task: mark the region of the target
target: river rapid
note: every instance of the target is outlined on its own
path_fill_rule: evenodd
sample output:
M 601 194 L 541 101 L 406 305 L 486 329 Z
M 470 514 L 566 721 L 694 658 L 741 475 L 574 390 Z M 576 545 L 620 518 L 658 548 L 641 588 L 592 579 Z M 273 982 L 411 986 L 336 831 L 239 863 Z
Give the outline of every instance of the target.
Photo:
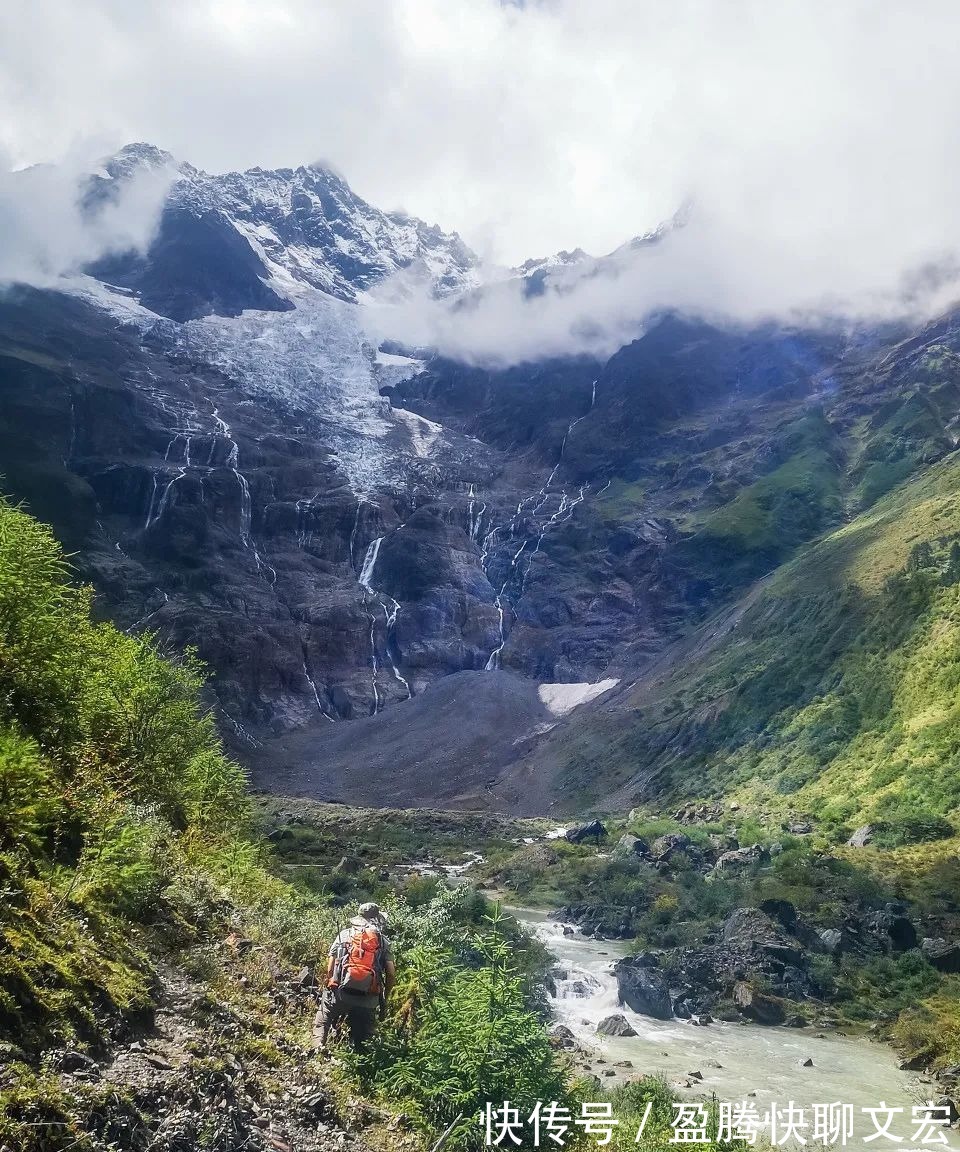
M 900 1145 L 875 1140 L 874 1147 L 908 1147 L 914 1130 L 911 1108 L 941 1094 L 931 1080 L 898 1070 L 895 1053 L 878 1042 L 803 1029 L 717 1022 L 703 1027 L 684 1020 L 660 1021 L 619 1006 L 613 962 L 628 950 L 621 942 L 592 940 L 536 911 L 514 907 L 508 910 L 541 940 L 557 961 L 558 973 L 552 1007 L 557 1022 L 566 1026 L 590 1055 L 589 1063 L 597 1073 L 616 1072 L 606 1083 L 660 1072 L 674 1088 L 678 1100 L 715 1096 L 719 1100 L 734 1103 L 753 1097 L 761 1114 L 774 1102 L 780 1109 L 792 1101 L 803 1107 L 836 1102 L 854 1105 L 855 1143 L 874 1130 L 871 1116 L 861 1114 L 859 1109 L 884 1104 L 904 1108 L 891 1127 L 905 1139 Z M 638 1033 L 636 1037 L 606 1037 L 595 1033 L 598 1021 L 620 1012 Z M 950 1132 L 951 1147 L 960 1147 L 956 1133 Z M 700 1072 L 702 1080 L 690 1080 L 690 1072 Z M 630 1068 L 614 1068 L 621 1061 L 630 1061 Z

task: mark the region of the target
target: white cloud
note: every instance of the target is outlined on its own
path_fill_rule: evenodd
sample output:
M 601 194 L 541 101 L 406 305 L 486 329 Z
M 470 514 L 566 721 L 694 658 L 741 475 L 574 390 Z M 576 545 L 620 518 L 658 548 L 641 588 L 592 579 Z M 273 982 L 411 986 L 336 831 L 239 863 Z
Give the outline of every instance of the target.
M 17 281 L 43 287 L 103 256 L 118 252 L 146 249 L 154 232 L 173 173 L 162 169 L 143 169 L 109 189 L 109 193 L 96 202 L 83 203 L 96 164 L 76 151 L 55 165 L 36 165 L 21 171 L 11 171 L 9 164 L 0 164 L 0 284 Z
M 510 262 L 578 245 L 600 253 L 657 224 L 689 196 L 696 204 L 695 225 L 612 284 L 598 281 L 562 301 L 501 302 L 454 332 L 443 315 L 407 317 L 449 343 L 482 350 L 500 342 L 516 349 L 575 345 L 585 325 L 616 334 L 647 307 L 668 304 L 743 317 L 821 308 L 832 298 L 858 314 L 887 309 L 906 276 L 926 261 L 952 257 L 960 250 L 960 66 L 960 12 L 953 0 L 541 0 L 520 6 L 489 0 L 172 0 L 135 6 L 124 0 L 20 0 L 0 8 L 0 142 L 16 160 L 55 159 L 92 132 L 119 143 L 146 138 L 207 169 L 289 165 L 324 157 L 345 173 L 358 192 L 383 207 L 402 207 L 460 232 L 485 255 Z

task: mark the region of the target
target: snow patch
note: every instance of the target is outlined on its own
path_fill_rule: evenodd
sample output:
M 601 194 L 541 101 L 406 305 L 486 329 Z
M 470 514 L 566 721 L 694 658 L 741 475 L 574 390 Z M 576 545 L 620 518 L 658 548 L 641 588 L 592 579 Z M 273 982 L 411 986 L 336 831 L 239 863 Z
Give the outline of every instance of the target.
M 401 355 L 388 353 L 379 348 L 376 354 L 376 363 L 383 365 L 405 368 L 409 368 L 412 375 L 421 371 L 426 361 Z
M 410 435 L 414 452 L 417 457 L 424 458 L 429 456 L 436 442 L 444 430 L 442 426 L 406 409 L 398 408 L 392 410 L 393 416 L 405 425 Z
M 580 705 L 590 701 L 609 691 L 619 683 L 619 678 L 609 678 L 593 683 L 569 683 L 539 684 L 538 694 L 541 701 L 554 716 L 564 716 Z

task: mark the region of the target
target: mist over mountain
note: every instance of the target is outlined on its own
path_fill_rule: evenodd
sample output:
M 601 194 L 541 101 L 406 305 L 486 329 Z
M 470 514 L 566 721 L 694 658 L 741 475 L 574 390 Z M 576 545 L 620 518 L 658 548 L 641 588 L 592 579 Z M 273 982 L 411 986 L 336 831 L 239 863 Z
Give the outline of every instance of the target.
M 0 1151 L 475 1152 L 484 1144 L 601 1143 L 666 1151 L 686 1135 L 718 1151 L 760 1143 L 950 1142 L 960 1122 L 960 293 L 960 38 L 950 0 L 776 0 L 274 0 L 34 1 L 0 7 Z M 346 1023 L 357 1054 L 332 1054 Z
M 693 255 L 709 235 L 698 205 L 598 259 L 576 250 L 509 269 L 485 264 L 454 234 L 361 200 L 338 173 L 320 166 L 209 175 L 149 144 L 132 145 L 83 171 L 19 173 L 73 187 L 82 242 L 58 272 L 15 276 L 0 301 L 6 431 L 3 470 L 11 491 L 56 525 L 107 613 L 128 629 L 157 629 L 166 644 L 195 645 L 211 666 L 222 723 L 240 758 L 272 786 L 371 802 L 388 780 L 407 799 L 540 811 L 555 802 L 576 731 L 592 732 L 590 716 L 619 715 L 621 694 L 667 662 L 683 669 L 690 630 L 758 594 L 756 582 L 953 448 L 953 313 L 922 317 L 950 282 L 939 275 L 886 311 L 707 308 L 698 298 Z M 112 233 L 149 180 L 162 180 L 164 199 Z M 624 787 L 621 753 L 573 790 Z M 353 780 L 356 758 L 376 767 Z

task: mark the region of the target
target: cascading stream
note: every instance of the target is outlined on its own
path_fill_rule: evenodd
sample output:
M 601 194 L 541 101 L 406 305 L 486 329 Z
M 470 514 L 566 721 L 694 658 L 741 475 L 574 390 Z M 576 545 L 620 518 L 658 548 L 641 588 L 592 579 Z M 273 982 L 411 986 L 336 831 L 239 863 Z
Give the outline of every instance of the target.
M 519 502 L 509 523 L 493 526 L 482 539 L 480 561 L 481 567 L 489 579 L 489 560 L 492 548 L 499 542 L 500 534 L 509 526 L 511 538 L 515 537 L 524 511 L 533 505 L 528 517 L 535 520 L 553 497 L 551 490 L 555 477 L 562 464 L 569 434 L 595 409 L 597 380 L 592 383 L 590 405 L 586 412 L 569 424 L 562 440 L 558 460 L 542 487 Z M 584 500 L 590 485 L 585 484 L 580 486 L 577 497 L 571 499 L 566 490 L 562 488 L 558 508 L 543 524 L 537 524 L 536 544 L 527 554 L 527 559 L 520 572 L 519 595 L 523 594 L 534 558 L 539 552 L 545 536 L 550 529 L 566 522 L 573 516 L 575 508 Z M 517 563 L 529 542 L 529 537 L 514 554 L 494 601 L 498 615 L 498 642 L 486 662 L 485 671 L 494 671 L 502 668 L 502 654 L 507 638 L 505 626 L 506 620 L 505 607 L 511 606 L 506 592 L 518 573 Z M 468 514 L 470 537 L 475 539 L 479 530 L 479 520 L 486 508 L 485 503 L 479 517 L 474 520 L 475 486 L 471 483 L 468 490 Z M 609 487 L 609 480 L 603 490 Z
M 169 506 L 174 487 L 189 471 L 200 469 L 200 499 L 204 500 L 203 473 L 213 470 L 218 441 L 225 441 L 229 446 L 225 465 L 236 477 L 240 493 L 240 514 L 239 537 L 244 547 L 251 551 L 259 573 L 265 573 L 270 587 L 276 587 L 277 573 L 275 568 L 263 559 L 251 537 L 252 523 L 252 496 L 248 480 L 239 468 L 239 446 L 232 435 L 231 428 L 219 413 L 219 408 L 210 401 L 213 430 L 204 433 L 195 408 L 191 407 L 188 411 L 174 412 L 160 396 L 153 396 L 163 412 L 174 419 L 180 426 L 168 443 L 163 458 L 165 464 L 172 464 L 179 447 L 182 461 L 177 467 L 177 473 L 168 479 L 165 485 L 160 484 L 159 477 L 167 472 L 153 472 L 151 494 L 143 531 L 148 530 L 161 519 Z M 200 435 L 209 435 L 212 440 L 205 465 L 197 465 L 191 455 L 193 440 Z
M 316 706 L 321 715 L 331 723 L 335 722 L 333 717 L 329 715 L 323 706 L 316 683 L 311 673 L 308 663 L 306 653 L 306 646 L 304 646 L 304 658 L 302 664 L 303 673 L 312 691 Z
M 631 1080 L 642 1074 L 664 1074 L 676 1100 L 716 1097 L 733 1104 L 749 1098 L 762 1114 L 774 1102 L 780 1109 L 792 1101 L 809 1109 L 815 1104 L 839 1101 L 852 1104 L 860 1122 L 859 1108 L 877 1106 L 881 1101 L 906 1108 L 907 1134 L 911 1107 L 928 1089 L 897 1067 L 893 1051 L 874 1042 L 841 1035 L 751 1024 L 715 1022 L 703 1027 L 681 1019 L 663 1021 L 641 1015 L 620 1004 L 613 963 L 629 949 L 622 942 L 587 939 L 572 926 L 557 923 L 543 913 L 522 909 L 511 910 L 542 942 L 557 961 L 551 1005 L 556 1021 L 567 1026 L 586 1053 L 604 1059 L 603 1072 L 613 1067 L 619 1076 Z M 631 1037 L 598 1036 L 595 1026 L 611 1014 L 622 1014 L 638 1035 Z M 631 1067 L 622 1073 L 614 1066 L 629 1060 Z M 689 1072 L 698 1071 L 703 1078 L 691 1084 Z M 809 1057 L 813 1066 L 800 1066 Z
M 357 582 L 364 591 L 365 597 L 373 598 L 383 610 L 385 625 L 384 651 L 394 679 L 405 689 L 407 699 L 412 698 L 412 691 L 408 682 L 399 671 L 391 646 L 395 641 L 396 624 L 401 605 L 397 601 L 374 588 L 372 582 L 379 553 L 384 536 L 373 539 L 367 549 Z M 377 679 L 379 667 L 376 638 L 377 614 L 368 611 L 370 626 L 370 644 L 374 716 L 379 712 L 381 703 Z

